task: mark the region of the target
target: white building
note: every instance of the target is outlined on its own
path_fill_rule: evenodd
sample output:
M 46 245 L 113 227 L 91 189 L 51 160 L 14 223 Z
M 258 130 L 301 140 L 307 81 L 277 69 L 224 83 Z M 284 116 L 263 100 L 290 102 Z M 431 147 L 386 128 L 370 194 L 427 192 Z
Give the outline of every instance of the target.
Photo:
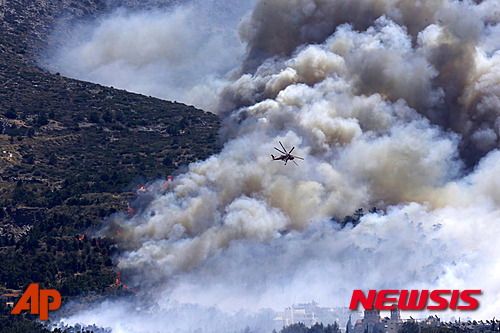
M 358 316 L 357 312 L 353 312 L 346 307 L 341 308 L 319 307 L 317 302 L 312 301 L 312 303 L 300 303 L 287 308 L 284 311 L 278 312 L 274 320 L 274 325 L 276 330 L 279 331 L 285 326 L 297 323 L 302 323 L 309 327 L 317 323 L 322 323 L 325 325 L 332 324 L 336 321 L 343 331 L 345 324 L 349 318 L 349 314 L 357 318 Z

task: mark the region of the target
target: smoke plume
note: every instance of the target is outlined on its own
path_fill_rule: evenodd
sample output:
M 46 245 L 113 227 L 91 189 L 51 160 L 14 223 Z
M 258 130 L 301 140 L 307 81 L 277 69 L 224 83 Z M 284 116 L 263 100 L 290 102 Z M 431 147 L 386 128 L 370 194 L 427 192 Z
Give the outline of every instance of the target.
M 227 79 L 218 99 L 217 109 L 227 126 L 222 136 L 228 138 L 220 154 L 189 166 L 189 170 L 175 179 L 165 191 L 158 183 L 148 187 L 147 199 L 136 204 L 140 212 L 132 218 L 113 215 L 104 232 L 115 236 L 121 253 L 116 259 L 117 268 L 132 287 L 163 305 L 169 300 L 217 307 L 229 312 L 239 309 L 278 308 L 313 299 L 325 305 L 347 305 L 353 289 L 482 289 L 479 311 L 462 315 L 484 319 L 499 315 L 500 291 L 496 278 L 500 272 L 498 260 L 500 227 L 500 152 L 498 148 L 500 129 L 500 74 L 499 4 L 492 0 L 481 1 L 325 0 L 260 0 L 238 28 L 247 50 L 240 69 Z M 304 159 L 298 167 L 270 160 L 279 141 Z M 357 226 L 340 227 L 336 221 L 360 208 L 367 210 L 375 206 L 378 210 L 364 215 Z M 145 51 L 137 59 L 156 56 Z
M 252 1 L 233 0 L 226 8 L 221 8 L 224 1 L 186 1 L 181 5 L 168 7 L 168 1 L 159 1 L 158 6 L 144 5 L 146 9 L 137 11 L 137 7 L 142 8 L 143 4 L 131 4 L 126 7 L 120 7 L 91 20 L 76 21 L 68 19 L 64 21 L 55 29 L 50 42 L 53 47 L 42 56 L 44 66 L 54 72 L 59 72 L 63 75 L 95 82 L 166 99 L 192 104 L 212 110 L 216 99 L 216 92 L 223 88 L 223 79 L 237 66 L 244 53 L 244 48 L 235 31 L 239 20 L 251 7 Z

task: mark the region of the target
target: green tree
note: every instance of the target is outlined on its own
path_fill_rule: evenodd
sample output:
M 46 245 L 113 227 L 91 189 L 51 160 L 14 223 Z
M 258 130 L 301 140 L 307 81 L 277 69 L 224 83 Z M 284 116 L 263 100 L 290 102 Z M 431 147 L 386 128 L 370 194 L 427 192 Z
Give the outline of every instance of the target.
M 108 110 L 106 110 L 103 114 L 102 119 L 103 117 L 103 120 L 107 123 L 111 123 L 113 121 L 113 117 L 112 113 Z
M 356 221 L 356 222 L 360 222 L 359 221 L 364 215 L 363 208 L 359 208 L 359 210 L 358 208 L 354 214 L 354 217 Z
M 51 165 L 56 165 L 57 163 L 57 157 L 55 153 L 53 152 L 52 151 L 49 155 L 49 157 L 48 164 Z
M 311 328 L 307 330 L 307 332 L 312 333 L 324 333 L 325 329 L 322 323 L 317 323 L 312 326 L 311 327 Z
M 347 333 L 351 333 L 353 329 L 351 319 L 351 315 L 349 315 L 349 319 L 346 325 L 346 329 L 345 332 Z
M 9 119 L 15 119 L 17 118 L 17 114 L 14 108 L 14 107 L 11 106 L 7 112 L 5 113 L 5 117 Z
M 398 331 L 398 333 L 419 333 L 419 326 L 416 322 L 412 321 L 408 321 L 404 323 Z
M 297 323 L 284 327 L 281 331 L 281 333 L 307 333 L 308 330 L 306 326 L 302 323 Z
M 340 328 L 337 322 L 334 322 L 334 324 L 330 324 L 325 328 L 324 332 L 327 333 L 341 333 Z
M 45 112 L 40 112 L 39 116 L 38 114 L 37 123 L 40 126 L 48 125 L 49 121 Z
M 29 127 L 27 131 L 27 135 L 29 138 L 33 138 L 35 134 L 35 129 L 33 127 Z
M 89 121 L 93 123 L 99 123 L 100 121 L 99 115 L 96 111 L 92 111 L 89 116 Z

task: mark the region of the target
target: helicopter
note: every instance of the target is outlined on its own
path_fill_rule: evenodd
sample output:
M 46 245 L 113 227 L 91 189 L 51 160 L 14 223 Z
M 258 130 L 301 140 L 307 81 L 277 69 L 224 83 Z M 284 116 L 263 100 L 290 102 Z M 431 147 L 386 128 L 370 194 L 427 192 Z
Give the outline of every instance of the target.
M 275 156 L 271 154 L 271 156 L 273 159 L 274 160 L 282 160 L 284 161 L 284 165 L 286 165 L 288 161 L 291 161 L 298 166 L 298 165 L 294 160 L 295 158 L 303 160 L 303 158 L 296 156 L 292 155 L 291 153 L 294 149 L 296 147 L 292 147 L 292 148 L 288 153 L 287 151 L 281 142 L 279 141 L 280 144 L 283 150 L 283 151 L 275 147 L 274 148 L 282 154 L 280 157 L 275 157 Z

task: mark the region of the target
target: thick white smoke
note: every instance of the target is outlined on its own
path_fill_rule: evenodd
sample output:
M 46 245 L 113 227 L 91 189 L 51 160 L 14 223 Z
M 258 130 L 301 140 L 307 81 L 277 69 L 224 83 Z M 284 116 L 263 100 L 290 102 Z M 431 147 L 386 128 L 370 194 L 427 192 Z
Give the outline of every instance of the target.
M 116 264 L 128 283 L 161 304 L 167 299 L 209 306 L 216 303 L 222 310 L 276 308 L 313 299 L 325 305 L 347 305 L 353 289 L 482 289 L 479 310 L 471 313 L 443 313 L 463 317 L 492 318 L 500 307 L 499 265 L 500 207 L 500 152 L 498 146 L 500 131 L 500 41 L 497 36 L 500 5 L 495 1 L 473 1 L 323 0 L 260 0 L 240 28 L 248 50 L 239 76 L 227 82 L 218 100 L 220 114 L 226 117 L 228 139 L 220 154 L 189 166 L 188 172 L 176 178 L 166 192 L 150 186 L 147 201 L 133 218 L 114 217 L 107 230 L 121 231 L 117 241 L 121 251 Z M 280 141 L 306 160 L 286 166 L 269 158 Z M 341 218 L 361 207 L 366 211 L 374 205 L 381 210 L 365 215 L 356 227 L 341 228 L 329 218 Z
M 43 65 L 53 71 L 69 77 L 73 77 L 112 86 L 162 98 L 192 104 L 209 109 L 213 109 L 218 89 L 222 89 L 224 77 L 237 67 L 244 54 L 244 47 L 237 35 L 236 28 L 239 20 L 251 7 L 253 1 L 235 1 L 227 7 L 228 14 L 221 10 L 221 1 L 210 2 L 204 1 L 187 1 L 182 5 L 137 11 L 130 9 L 119 8 L 94 20 L 75 23 L 71 21 L 71 26 L 59 26 L 53 34 L 51 44 L 54 46 L 43 55 Z

